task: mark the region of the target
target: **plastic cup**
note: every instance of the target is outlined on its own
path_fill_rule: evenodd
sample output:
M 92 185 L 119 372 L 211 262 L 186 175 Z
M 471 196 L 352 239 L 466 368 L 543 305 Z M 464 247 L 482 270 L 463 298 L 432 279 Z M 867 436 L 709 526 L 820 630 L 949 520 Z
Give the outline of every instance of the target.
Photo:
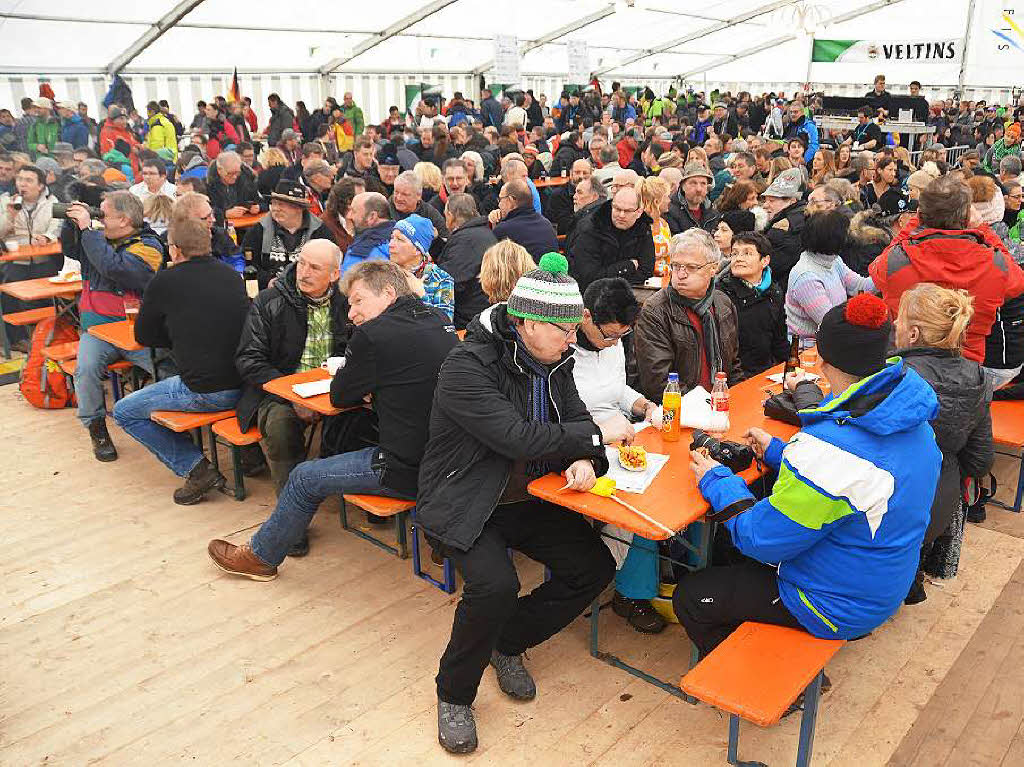
M 9 239 L 4 241 L 5 249 L 9 252 L 13 252 L 19 250 L 19 242 L 15 239 Z

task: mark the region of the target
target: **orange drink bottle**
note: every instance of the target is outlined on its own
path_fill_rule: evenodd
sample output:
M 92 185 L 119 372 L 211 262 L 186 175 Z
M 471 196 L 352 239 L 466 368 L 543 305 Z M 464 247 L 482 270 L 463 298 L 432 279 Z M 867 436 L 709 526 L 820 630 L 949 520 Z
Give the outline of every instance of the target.
M 662 418 L 662 436 L 665 441 L 679 441 L 681 436 L 680 418 L 681 396 L 678 373 L 672 371 L 669 375 L 667 384 L 663 394 L 662 407 L 663 411 Z

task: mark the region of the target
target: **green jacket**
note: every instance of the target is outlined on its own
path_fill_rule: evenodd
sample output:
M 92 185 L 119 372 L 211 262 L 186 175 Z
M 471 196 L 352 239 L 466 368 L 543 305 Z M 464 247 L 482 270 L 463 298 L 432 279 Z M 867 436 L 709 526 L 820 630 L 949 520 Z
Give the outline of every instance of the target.
M 1009 228 L 1008 233 L 1010 239 L 1015 242 L 1020 242 L 1022 234 L 1022 224 L 1024 224 L 1024 208 L 1018 212 L 1018 216 L 1013 226 Z
M 363 133 L 364 129 L 364 117 L 361 109 L 354 104 L 350 107 L 345 107 L 343 104 L 340 108 L 345 118 L 353 125 L 354 135 L 359 135 Z
M 173 125 L 167 117 L 160 112 L 148 118 L 149 131 L 145 140 L 145 145 L 155 152 L 163 148 L 170 149 L 174 161 L 176 161 L 178 152 L 176 131 Z
M 55 119 L 44 121 L 38 118 L 29 128 L 25 138 L 33 161 L 41 155 L 49 155 L 59 138 L 59 122 Z M 41 152 L 37 150 L 37 145 L 44 145 L 48 148 L 46 152 Z

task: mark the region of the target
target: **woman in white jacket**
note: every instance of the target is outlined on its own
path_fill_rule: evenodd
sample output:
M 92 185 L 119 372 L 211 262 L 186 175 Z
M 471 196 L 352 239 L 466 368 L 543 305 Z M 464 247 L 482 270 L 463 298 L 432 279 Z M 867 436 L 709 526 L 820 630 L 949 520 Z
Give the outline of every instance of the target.
M 606 278 L 593 281 L 584 292 L 584 313 L 574 349 L 574 378 L 579 394 L 595 422 L 600 424 L 612 419 L 653 421 L 657 406 L 626 384 L 625 353 L 621 340 L 630 334 L 640 308 L 628 282 L 621 278 Z M 650 603 L 658 591 L 657 543 L 634 535 L 628 549 L 607 540 L 618 565 L 613 610 L 628 621 L 636 630 L 645 633 L 657 633 L 665 628 L 665 621 Z M 630 532 L 608 525 L 607 532 L 617 538 L 630 541 Z

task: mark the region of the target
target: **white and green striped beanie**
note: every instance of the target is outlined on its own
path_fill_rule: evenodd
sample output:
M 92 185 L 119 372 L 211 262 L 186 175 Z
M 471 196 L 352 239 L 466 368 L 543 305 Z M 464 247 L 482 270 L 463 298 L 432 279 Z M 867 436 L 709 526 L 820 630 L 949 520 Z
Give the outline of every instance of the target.
M 568 261 L 560 253 L 550 252 L 541 257 L 538 268 L 530 271 L 519 278 L 507 302 L 507 310 L 509 315 L 542 322 L 563 323 L 582 323 L 584 307 L 583 299 L 577 283 L 568 274 Z

